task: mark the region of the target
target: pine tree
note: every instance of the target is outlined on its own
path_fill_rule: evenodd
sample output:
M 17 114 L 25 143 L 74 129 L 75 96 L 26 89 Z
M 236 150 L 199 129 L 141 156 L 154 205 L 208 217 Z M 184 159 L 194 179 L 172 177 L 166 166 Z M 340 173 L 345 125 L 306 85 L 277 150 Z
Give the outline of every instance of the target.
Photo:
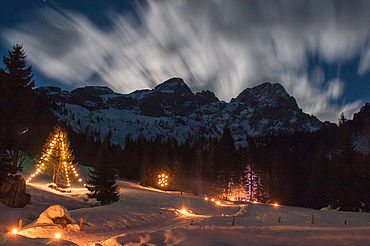
M 54 131 L 49 135 L 48 139 L 43 148 L 42 155 L 39 162 L 36 166 L 36 172 L 29 177 L 26 182 L 28 183 L 33 177 L 39 173 L 42 173 L 47 175 L 52 176 L 52 182 L 56 184 L 57 186 L 62 188 L 69 187 L 72 180 L 77 179 L 81 182 L 82 181 L 79 176 L 75 167 L 72 163 L 74 159 L 66 131 L 59 127 L 55 127 Z
M 338 120 L 338 124 L 339 126 L 343 126 L 347 121 L 347 119 L 343 112 L 340 114 L 340 116 Z
M 116 183 L 117 174 L 116 170 L 112 168 L 111 157 L 112 154 L 109 141 L 110 137 L 109 134 L 105 138 L 101 147 L 98 154 L 94 170 L 89 171 L 89 180 L 86 180 L 87 185 L 87 189 L 91 192 L 88 196 L 97 200 L 103 205 L 110 204 L 119 200 L 119 187 Z
M 6 143 L 6 145 L 1 146 L 3 150 L 0 155 L 4 152 L 4 149 L 7 150 L 7 156 L 11 157 L 9 161 L 11 166 L 10 171 L 11 173 L 15 173 L 20 170 L 22 165 L 18 163 L 23 157 L 22 147 L 22 143 L 28 129 L 31 128 L 33 118 L 34 98 L 33 90 L 35 83 L 33 78 L 31 65 L 27 67 L 26 56 L 21 45 L 16 45 L 8 53 L 9 57 L 3 57 L 3 61 L 5 66 L 5 70 L 1 68 L 0 71 L 0 110 L 1 114 L 0 121 L 0 142 Z
M 27 66 L 26 57 L 22 46 L 17 44 L 13 46 L 13 50 L 8 52 L 9 56 L 10 57 L 3 57 L 3 61 L 6 67 L 6 70 L 11 81 L 13 83 L 17 86 L 25 88 L 32 89 L 35 87 L 35 83 L 33 79 L 32 71 L 32 67 L 31 66 L 25 67 Z
M 237 155 L 233 139 L 230 131 L 228 127 L 226 126 L 221 137 L 219 144 L 217 144 L 213 158 L 213 162 L 214 182 L 215 190 L 220 194 L 227 194 L 231 184 L 239 181 L 237 173 L 242 173 L 242 171 L 239 172 L 237 163 L 238 164 L 236 156 Z

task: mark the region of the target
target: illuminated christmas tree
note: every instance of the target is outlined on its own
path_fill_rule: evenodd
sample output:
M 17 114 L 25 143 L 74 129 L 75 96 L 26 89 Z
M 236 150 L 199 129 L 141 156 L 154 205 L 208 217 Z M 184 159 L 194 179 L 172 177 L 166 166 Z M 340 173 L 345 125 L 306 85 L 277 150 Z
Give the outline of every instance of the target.
M 82 180 L 79 176 L 75 167 L 72 163 L 74 159 L 72 152 L 70 148 L 70 143 L 68 139 L 67 134 L 62 128 L 56 127 L 53 132 L 49 135 L 48 139 L 43 148 L 42 155 L 39 161 L 36 165 L 36 170 L 26 181 L 26 183 L 29 183 L 33 177 L 40 173 L 47 175 L 52 176 L 53 182 L 57 187 L 65 188 L 70 186 L 71 181 L 77 178 L 80 183 Z

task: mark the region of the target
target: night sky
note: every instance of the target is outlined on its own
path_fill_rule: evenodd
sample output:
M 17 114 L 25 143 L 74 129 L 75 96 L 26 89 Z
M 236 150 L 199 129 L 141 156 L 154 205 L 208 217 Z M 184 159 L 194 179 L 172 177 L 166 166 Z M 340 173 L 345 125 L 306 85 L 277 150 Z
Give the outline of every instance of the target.
M 0 9 L 1 55 L 5 55 L 8 49 L 17 42 L 23 44 L 34 72 L 37 86 L 54 85 L 69 89 L 85 85 L 106 85 L 118 92 L 127 93 L 137 89 L 149 88 L 171 77 L 182 77 L 193 90 L 210 89 L 221 99 L 227 101 L 236 96 L 244 89 L 265 81 L 280 82 L 295 99 L 305 112 L 313 114 L 321 119 L 335 122 L 342 111 L 349 117 L 370 99 L 370 1 L 205 1 L 105 1 L 10 0 L 1 2 Z

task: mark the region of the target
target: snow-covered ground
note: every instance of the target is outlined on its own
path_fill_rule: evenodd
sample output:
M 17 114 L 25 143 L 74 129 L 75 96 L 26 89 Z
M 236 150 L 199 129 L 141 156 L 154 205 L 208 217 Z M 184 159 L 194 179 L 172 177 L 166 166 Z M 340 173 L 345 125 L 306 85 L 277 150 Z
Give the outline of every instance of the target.
M 94 206 L 91 200 L 87 199 L 86 191 L 81 185 L 72 187 L 72 194 L 62 194 L 45 187 L 46 181 L 42 177 L 34 180 L 26 189 L 32 196 L 32 204 L 20 209 L 8 208 L 0 203 L 0 230 L 3 232 L 0 237 L 0 244 L 11 245 L 125 245 L 236 245 L 370 245 L 370 214 L 364 213 L 329 211 L 320 211 L 311 209 L 285 206 L 276 207 L 268 204 L 259 204 L 247 203 L 239 204 L 223 201 L 218 205 L 210 201 L 206 201 L 200 197 L 174 192 L 165 192 L 151 188 L 143 187 L 135 183 L 121 180 L 117 182 L 121 188 L 119 201 L 111 205 L 103 206 Z M 39 217 L 40 213 L 50 206 L 58 204 L 66 207 L 77 224 L 72 227 L 63 228 L 51 225 L 39 226 L 30 224 Z M 18 235 L 4 234 L 18 224 L 19 219 L 23 220 L 23 229 Z M 83 232 L 76 226 L 83 217 Z M 55 233 L 61 233 L 61 239 L 57 240 L 53 239 Z M 311 223 L 314 215 L 314 224 Z

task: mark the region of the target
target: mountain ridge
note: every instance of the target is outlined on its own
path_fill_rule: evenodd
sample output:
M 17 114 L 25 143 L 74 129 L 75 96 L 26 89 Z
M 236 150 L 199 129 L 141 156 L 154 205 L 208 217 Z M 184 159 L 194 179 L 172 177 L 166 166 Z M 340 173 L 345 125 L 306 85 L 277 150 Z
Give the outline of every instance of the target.
M 141 136 L 149 138 L 160 136 L 165 138 L 172 137 L 179 142 L 191 141 L 195 138 L 203 138 L 208 139 L 220 136 L 224 127 L 228 126 L 237 144 L 242 146 L 246 144 L 247 135 L 287 134 L 299 131 L 317 131 L 325 124 L 314 116 L 306 114 L 299 108 L 295 99 L 287 93 L 283 86 L 277 83 L 266 82 L 251 88 L 247 88 L 229 102 L 219 100 L 212 91 L 206 90 L 194 93 L 181 78 L 170 78 L 151 89 L 139 90 L 126 94 L 117 93 L 105 86 L 87 86 L 68 91 L 64 91 L 57 87 L 40 87 L 36 89 L 37 93 L 45 97 L 56 105 L 53 112 L 60 119 L 66 122 L 75 132 L 85 132 L 97 139 L 102 140 L 110 131 L 112 135 L 112 142 L 124 146 L 124 139 L 128 134 L 134 138 Z

